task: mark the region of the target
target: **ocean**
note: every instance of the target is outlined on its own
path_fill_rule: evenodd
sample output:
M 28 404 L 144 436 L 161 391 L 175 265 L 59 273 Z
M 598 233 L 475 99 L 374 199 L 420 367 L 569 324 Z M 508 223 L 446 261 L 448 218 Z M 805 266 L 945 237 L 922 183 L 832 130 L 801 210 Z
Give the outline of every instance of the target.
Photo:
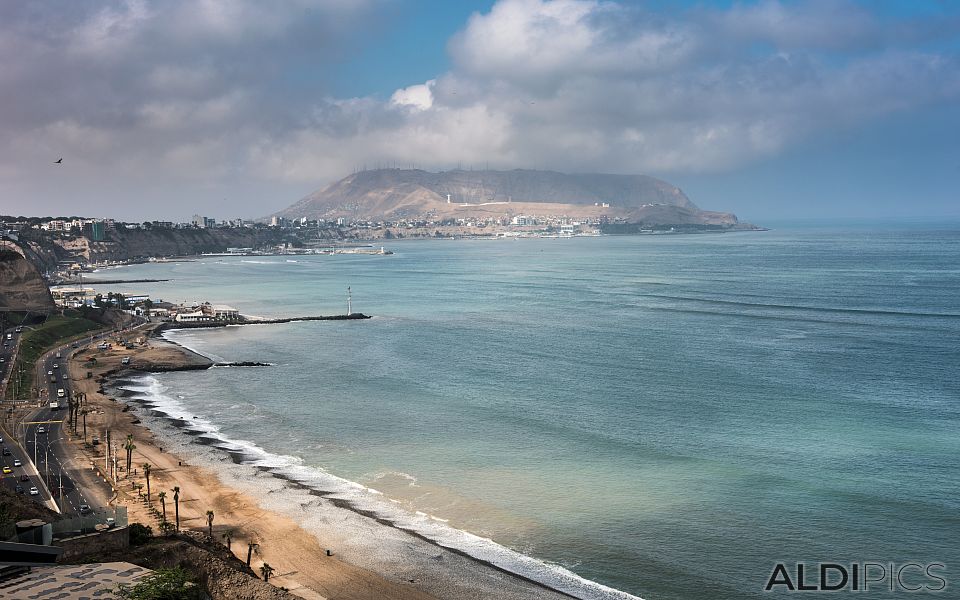
M 614 589 L 651 600 L 772 598 L 792 595 L 763 589 L 777 564 L 858 563 L 945 563 L 944 579 L 957 578 L 960 531 L 960 383 L 960 226 L 791 227 L 765 232 L 554 239 L 394 241 L 391 256 L 201 257 L 195 261 L 136 265 L 101 272 L 109 277 L 171 279 L 167 282 L 110 286 L 109 291 L 145 292 L 171 302 L 202 300 L 229 304 L 252 316 L 291 316 L 344 313 L 350 285 L 354 310 L 374 316 L 370 321 L 310 322 L 168 332 L 168 338 L 221 361 L 266 361 L 273 366 L 155 374 L 126 381 L 129 394 L 203 433 L 197 441 L 229 449 L 242 461 L 339 496 L 419 534 L 585 598 L 625 597 Z M 859 598 L 889 597 L 882 583 Z

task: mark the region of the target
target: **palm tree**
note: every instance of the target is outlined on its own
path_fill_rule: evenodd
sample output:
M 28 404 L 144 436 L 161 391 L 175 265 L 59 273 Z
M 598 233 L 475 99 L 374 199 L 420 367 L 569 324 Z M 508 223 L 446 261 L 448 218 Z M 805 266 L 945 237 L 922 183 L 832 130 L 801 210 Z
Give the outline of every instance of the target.
M 259 568 L 265 582 L 268 582 L 270 576 L 274 573 L 274 570 L 269 564 L 265 563 Z
M 84 442 L 86 443 L 87 436 L 86 417 L 90 411 L 84 407 L 80 412 L 82 416 L 83 420 L 83 430 Z
M 165 504 L 166 492 L 161 490 L 158 494 L 158 499 L 160 500 L 162 507 L 162 511 L 163 517 L 162 522 L 166 524 L 166 513 Z
M 140 466 L 142 466 L 146 480 L 147 494 L 147 498 L 149 504 L 150 498 L 151 493 L 150 488 L 150 479 L 151 465 L 148 463 L 144 463 Z
M 248 552 L 247 559 L 246 563 L 248 567 L 250 566 L 252 555 L 253 550 L 255 547 L 259 548 L 259 544 L 251 542 L 248 541 Z
M 231 547 L 232 538 L 234 534 L 234 530 L 230 529 L 222 533 L 222 537 L 226 542 L 227 550 L 232 552 Z
M 128 433 L 124 447 L 126 450 L 126 464 L 127 476 L 128 478 L 131 470 L 132 456 L 132 452 L 136 447 L 133 441 L 133 435 Z
M 213 538 L 212 531 L 212 526 L 214 519 L 214 511 L 208 510 L 206 514 L 208 525 L 208 533 L 211 538 Z
M 175 512 L 176 528 L 179 532 L 179 505 L 180 489 L 177 485 L 171 490 L 174 492 Z

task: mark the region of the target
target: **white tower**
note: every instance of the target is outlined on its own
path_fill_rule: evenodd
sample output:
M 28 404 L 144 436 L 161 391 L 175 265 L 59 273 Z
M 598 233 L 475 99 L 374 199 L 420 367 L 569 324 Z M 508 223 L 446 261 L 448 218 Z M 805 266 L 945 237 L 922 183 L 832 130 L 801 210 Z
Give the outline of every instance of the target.
M 447 196 L 447 204 L 451 204 L 451 194 L 448 193 Z
M 347 314 L 348 316 L 352 314 L 352 298 L 351 289 L 348 285 L 348 309 Z

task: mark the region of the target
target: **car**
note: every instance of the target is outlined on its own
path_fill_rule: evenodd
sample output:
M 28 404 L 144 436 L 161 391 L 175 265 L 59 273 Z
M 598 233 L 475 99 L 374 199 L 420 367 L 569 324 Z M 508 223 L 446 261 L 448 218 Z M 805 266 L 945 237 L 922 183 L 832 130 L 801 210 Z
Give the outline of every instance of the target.
M 39 426 L 37 429 L 37 433 L 39 434 L 43 434 L 47 432 L 43 426 Z
M 92 510 L 90 506 L 86 504 L 81 504 L 79 507 L 79 513 L 82 515 L 91 514 Z
M 16 493 L 20 493 L 20 494 L 24 493 L 24 488 L 18 484 L 15 488 Z
M 13 466 L 16 467 L 20 467 L 22 466 L 22 462 L 18 459 L 15 459 L 13 463 Z
M 10 466 L 4 465 L 4 467 L 2 469 L 2 473 L 4 474 L 8 474 L 12 473 L 12 470 Z
M 58 369 L 59 367 L 60 366 L 56 363 L 55 362 L 52 366 L 53 369 Z
M 24 482 L 29 481 L 30 478 L 28 474 L 25 473 L 20 475 L 20 481 Z
M 0 443 L 4 443 L 2 442 L 4 441 L 2 436 L 0 436 Z
M 0 357 L 0 364 L 4 363 L 5 362 L 5 358 L 4 357 Z
M 2 451 L 2 455 L 5 456 L 9 456 L 12 454 L 11 453 L 8 447 L 3 447 Z
M 35 486 L 30 488 L 29 493 L 31 495 L 39 495 L 39 491 L 37 487 L 36 488 Z
M 53 371 L 51 370 L 49 371 L 48 372 L 48 376 L 53 376 Z

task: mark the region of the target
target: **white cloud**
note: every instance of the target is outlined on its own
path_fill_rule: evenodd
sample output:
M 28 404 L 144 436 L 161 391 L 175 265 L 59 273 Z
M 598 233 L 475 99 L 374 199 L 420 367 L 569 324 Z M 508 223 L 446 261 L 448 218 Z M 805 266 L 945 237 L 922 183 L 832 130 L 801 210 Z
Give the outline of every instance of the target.
M 406 106 L 411 107 L 417 110 L 426 110 L 432 107 L 433 103 L 433 98 L 432 89 L 437 80 L 431 80 L 423 84 L 419 84 L 396 90 L 391 97 L 391 103 L 400 106 Z
M 0 187 L 28 192 L 52 157 L 72 152 L 70 162 L 84 166 L 91 197 L 100 194 L 104 173 L 111 173 L 117 190 L 181 185 L 188 205 L 191 186 L 218 183 L 245 188 L 283 190 L 273 206 L 250 209 L 249 214 L 265 214 L 291 200 L 285 191 L 324 184 L 364 165 L 400 163 L 440 169 L 462 164 L 586 171 L 680 173 L 732 169 L 779 153 L 805 139 L 888 115 L 960 100 L 957 55 L 918 45 L 925 32 L 941 39 L 957 39 L 957 24 L 914 20 L 908 28 L 894 27 L 870 13 L 870 5 L 823 1 L 738 3 L 726 10 L 700 8 L 658 15 L 618 2 L 595 0 L 499 0 L 488 12 L 474 14 L 449 43 L 451 69 L 426 82 L 402 87 L 385 97 L 337 98 L 284 87 L 289 80 L 304 76 L 304 63 L 320 74 L 351 36 L 377 1 L 299 0 L 284 3 L 129 0 L 105 4 L 67 3 L 47 11 L 15 3 L 0 5 L 0 51 L 18 58 L 0 63 L 4 108 L 0 113 Z

